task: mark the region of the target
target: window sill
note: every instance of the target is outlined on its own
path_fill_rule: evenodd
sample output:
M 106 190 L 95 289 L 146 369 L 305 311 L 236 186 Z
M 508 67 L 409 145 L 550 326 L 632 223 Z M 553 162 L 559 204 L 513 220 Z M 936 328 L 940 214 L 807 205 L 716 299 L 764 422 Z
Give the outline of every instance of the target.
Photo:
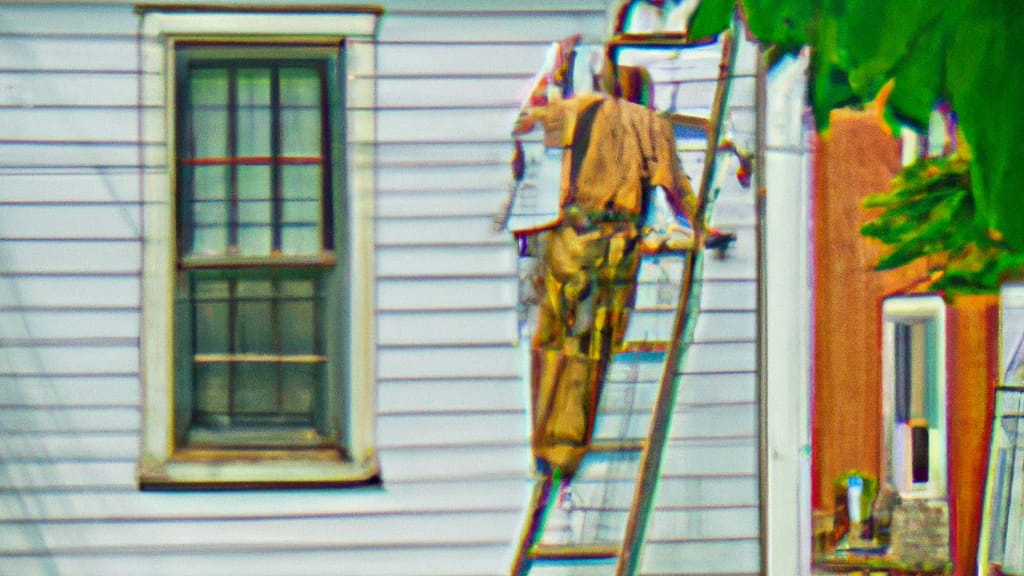
M 139 470 L 139 485 L 142 490 L 271 489 L 283 489 L 370 486 L 380 485 L 379 464 L 374 455 L 359 462 L 343 459 L 337 449 L 287 450 L 218 450 L 184 449 L 176 452 L 173 458 L 163 463 L 144 459 Z

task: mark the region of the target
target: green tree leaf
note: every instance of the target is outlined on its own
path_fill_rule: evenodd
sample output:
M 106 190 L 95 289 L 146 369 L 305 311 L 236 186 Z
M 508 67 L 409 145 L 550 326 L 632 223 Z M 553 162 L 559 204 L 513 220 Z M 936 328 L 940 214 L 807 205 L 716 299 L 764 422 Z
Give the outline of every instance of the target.
M 1018 142 L 1024 131 L 1024 115 L 1019 112 L 1024 99 L 1024 75 L 1021 57 L 1024 52 L 1024 13 L 1016 2 L 1004 0 L 974 1 L 971 10 L 964 12 L 953 33 L 946 57 L 946 87 L 959 118 L 962 131 L 970 145 L 972 156 L 971 169 L 979 216 L 982 225 L 999 231 L 1009 245 L 1019 252 L 1024 250 L 1024 174 L 1018 166 Z
M 702 0 L 698 6 L 689 23 L 688 34 L 691 40 L 703 40 L 718 35 L 729 27 L 736 8 L 736 0 Z

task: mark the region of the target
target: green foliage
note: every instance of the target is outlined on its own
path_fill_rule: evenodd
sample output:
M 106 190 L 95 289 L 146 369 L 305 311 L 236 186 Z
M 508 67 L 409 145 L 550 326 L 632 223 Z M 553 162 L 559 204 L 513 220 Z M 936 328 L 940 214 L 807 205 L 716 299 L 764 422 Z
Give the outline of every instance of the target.
M 894 269 L 926 257 L 934 268 L 932 288 L 944 291 L 949 298 L 956 294 L 994 292 L 1006 277 L 1018 274 L 1024 265 L 1024 253 L 1017 252 L 979 223 L 972 185 L 970 162 L 962 154 L 948 157 L 922 159 L 905 168 L 894 181 L 890 191 L 867 197 L 863 203 L 865 208 L 881 210 L 880 214 L 861 228 L 861 234 L 879 240 L 890 249 L 876 264 L 876 270 Z
M 894 80 L 894 88 L 887 102 L 889 114 L 919 129 L 925 127 L 934 105 L 941 100 L 953 103 L 963 133 L 973 152 L 970 167 L 978 226 L 998 231 L 1009 245 L 1024 252 L 1024 171 L 1015 168 L 1016 138 L 1024 132 L 1024 115 L 1017 109 L 1024 104 L 1024 15 L 1018 0 L 960 0 L 948 3 L 931 0 L 703 0 L 692 20 L 704 38 L 722 32 L 730 23 L 723 17 L 739 6 L 753 35 L 764 44 L 790 51 L 805 45 L 812 47 L 811 78 L 808 97 L 820 130 L 826 130 L 831 109 L 870 101 L 887 81 Z
M 736 0 L 702 0 L 699 10 L 694 14 L 688 29 L 689 36 L 695 40 L 704 40 L 712 37 L 720 33 L 729 27 L 736 7 Z

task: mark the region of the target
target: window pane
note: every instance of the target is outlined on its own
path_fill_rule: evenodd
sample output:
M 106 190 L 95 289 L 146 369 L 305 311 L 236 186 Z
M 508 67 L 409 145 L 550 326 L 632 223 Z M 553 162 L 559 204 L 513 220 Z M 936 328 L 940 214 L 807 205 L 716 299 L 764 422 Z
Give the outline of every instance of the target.
M 318 69 L 294 67 L 280 69 L 281 125 L 282 154 L 286 156 L 307 156 L 320 157 L 322 148 L 320 75 Z
M 231 352 L 230 333 L 229 329 L 230 319 L 230 305 L 226 294 L 215 298 L 205 299 L 196 294 L 194 308 L 195 354 L 225 354 Z M 219 285 L 227 283 L 221 282 L 215 282 Z
M 189 120 L 192 137 L 192 156 L 198 158 L 220 158 L 228 156 L 228 70 L 223 68 L 200 68 L 192 70 L 190 81 L 190 101 L 191 107 Z
M 244 255 L 270 255 L 272 248 L 272 215 L 271 170 L 270 166 L 256 166 L 246 165 L 237 167 L 238 174 L 239 220 L 238 243 L 239 252 Z
M 228 231 L 229 211 L 227 202 L 211 201 L 193 202 L 193 220 L 192 243 L 190 254 L 201 255 L 223 254 L 228 244 Z
M 281 344 L 283 354 L 309 355 L 318 353 L 316 336 L 317 326 L 315 314 L 315 302 L 311 299 L 304 299 L 284 298 L 279 306 L 280 317 L 288 319 L 280 325 L 282 339 Z
M 316 224 L 284 224 L 282 231 L 282 244 L 281 249 L 283 254 L 291 255 L 312 254 L 319 252 L 321 245 L 320 241 L 319 228 Z
M 271 123 L 270 70 L 265 68 L 247 68 L 237 70 L 236 84 L 237 104 L 237 157 L 266 157 L 271 155 Z
M 228 193 L 229 175 L 228 167 L 223 165 L 212 165 L 208 166 L 195 166 L 184 171 L 184 176 L 191 179 L 190 198 L 194 200 L 215 200 L 226 201 L 230 198 Z
M 235 364 L 234 371 L 234 414 L 248 415 L 267 414 L 276 414 L 278 410 L 277 399 L 277 385 L 278 365 L 269 363 L 243 363 Z
M 236 352 L 247 354 L 272 354 L 276 352 L 274 343 L 273 330 L 274 321 L 281 321 L 274 312 L 271 299 L 272 290 L 270 281 L 240 281 L 238 285 L 236 309 L 237 313 L 235 326 Z
M 227 224 L 229 220 L 228 187 L 229 176 L 228 167 L 221 165 L 206 166 L 183 167 L 182 178 L 186 185 L 185 196 L 182 209 L 188 212 L 191 220 L 191 234 L 184 230 L 186 240 L 191 238 L 191 245 L 184 248 L 187 254 L 223 254 L 228 246 Z
M 895 412 L 896 422 L 903 423 L 907 422 L 909 418 L 910 388 L 910 330 L 908 325 L 901 323 L 894 323 L 894 362 L 895 376 L 894 380 L 895 394 Z
M 287 165 L 282 167 L 282 183 L 285 202 L 283 209 L 282 240 L 282 252 L 286 254 L 315 254 L 322 249 L 322 206 L 321 201 L 322 171 L 320 165 Z
M 282 367 L 282 413 L 294 415 L 305 415 L 311 418 L 318 399 L 320 386 L 322 385 L 323 364 L 287 364 Z
M 299 200 L 311 200 L 320 201 L 322 190 L 322 171 L 320 165 L 285 165 L 281 166 L 282 174 L 282 194 L 286 201 Z
M 926 377 L 927 369 L 926 346 L 926 325 L 923 321 L 910 325 L 910 419 L 927 419 L 926 392 L 927 381 Z
M 228 425 L 227 418 L 230 412 L 230 394 L 229 390 L 230 368 L 227 363 L 196 363 L 194 371 L 194 409 L 193 420 L 205 424 L 211 424 Z

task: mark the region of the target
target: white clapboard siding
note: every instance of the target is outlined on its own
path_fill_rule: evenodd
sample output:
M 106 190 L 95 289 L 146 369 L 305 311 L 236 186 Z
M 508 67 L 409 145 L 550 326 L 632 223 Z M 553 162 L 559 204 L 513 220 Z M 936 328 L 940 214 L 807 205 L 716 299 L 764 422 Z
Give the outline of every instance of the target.
M 508 163 L 514 150 L 506 137 L 492 142 L 465 142 L 461 141 L 414 143 L 395 142 L 391 143 L 379 143 L 377 147 L 377 165 L 381 168 L 414 168 L 419 167 L 452 168 L 465 167 L 484 164 L 496 169 L 500 164 L 502 173 L 512 174 Z
M 138 406 L 141 399 L 139 376 L 83 375 L 59 377 L 55 376 L 20 376 L 0 375 L 0 405 L 25 407 L 36 406 L 68 407 L 91 406 Z
M 657 492 L 641 565 L 642 575 L 755 575 L 760 569 L 759 495 L 758 462 L 756 243 L 753 192 L 740 186 L 735 177 L 736 161 L 723 154 L 719 156 L 721 177 L 714 180 L 715 203 L 712 212 L 712 226 L 737 233 L 737 241 L 724 260 L 706 252 L 699 280 L 699 313 L 680 365 L 677 393 L 661 470 L 661 486 Z M 728 135 L 741 145 L 754 142 L 754 125 L 747 111 L 754 99 L 753 60 L 750 44 L 740 40 L 735 72 L 739 77 L 731 84 L 727 105 Z M 675 492 L 663 489 L 674 482 L 683 482 Z
M 410 280 L 380 279 L 377 284 L 377 308 L 382 311 L 398 311 L 402 310 L 425 311 L 484 309 L 509 309 L 515 306 L 518 299 L 516 286 L 501 278 L 425 278 L 418 280 Z
M 526 512 L 529 491 L 528 396 L 518 350 L 516 247 L 491 229 L 491 218 L 508 195 L 511 123 L 550 42 L 576 34 L 600 42 L 607 28 L 605 0 L 384 0 L 375 74 L 352 79 L 354 90 L 376 85 L 375 277 L 377 325 L 376 437 L 383 485 L 364 489 L 212 492 L 140 492 L 136 486 L 141 394 L 139 344 L 143 206 L 141 181 L 166 177 L 166 148 L 161 140 L 139 143 L 139 125 L 164 126 L 163 96 L 156 87 L 140 95 L 139 54 L 139 19 L 132 0 L 7 1 L 0 11 L 0 519 L 0 573 L 33 576 L 217 575 L 494 576 L 507 573 Z M 732 258 L 705 268 L 701 321 L 688 348 L 642 568 L 644 575 L 680 574 L 680 566 L 701 566 L 704 573 L 751 574 L 758 568 L 755 377 L 753 254 L 738 249 Z M 739 226 L 739 246 L 753 247 L 753 227 L 742 205 L 722 199 L 721 214 Z M 706 104 L 712 84 L 704 80 L 678 101 L 683 108 Z M 683 152 L 688 170 L 701 170 L 696 154 Z M 752 111 L 737 110 L 735 123 L 749 123 Z M 628 492 L 633 478 L 612 478 Z
M 134 490 L 93 494 L 72 491 L 64 492 L 39 492 L 31 495 L 31 505 L 12 494 L 0 494 L 0 511 L 5 519 L 13 521 L 45 520 L 50 521 L 94 521 L 136 518 L 143 520 L 168 520 L 252 518 L 257 519 L 290 518 L 316 518 L 348 515 L 356 517 L 373 515 L 480 511 L 518 509 L 529 484 L 521 479 L 457 480 L 409 483 L 389 483 L 383 487 L 347 491 L 325 490 L 231 492 L 195 492 L 185 500 L 178 493 L 140 492 Z M 360 502 L 357 510 L 351 506 L 352 500 Z
M 86 167 L 76 164 L 65 166 L 56 166 L 43 170 L 36 168 L 4 168 L 0 180 L 0 205 L 20 204 L 75 203 L 111 203 L 128 206 L 141 200 L 138 170 Z M 49 144 L 38 144 L 37 153 L 47 155 L 53 147 Z
M 313 576 L 342 573 L 348 576 L 391 576 L 397 574 L 405 576 L 481 576 L 501 574 L 509 562 L 505 542 L 474 542 L 458 546 L 440 541 L 425 545 L 349 547 L 339 546 L 264 547 L 258 550 L 210 548 L 162 553 L 149 549 L 123 549 L 103 554 L 80 553 L 55 556 L 51 554 L 13 556 L 4 559 L 4 569 L 20 576 L 48 576 L 54 574 L 121 576 L 138 576 L 143 569 L 146 574 L 157 576 L 221 576 L 227 574 L 245 574 L 249 576 Z
M 430 412 L 473 412 L 484 413 L 508 410 L 510 406 L 525 406 L 524 391 L 519 378 L 509 378 L 426 380 L 384 380 L 378 387 L 378 414 L 406 414 Z M 436 392 L 440 389 L 447 390 L 455 398 L 444 398 Z

